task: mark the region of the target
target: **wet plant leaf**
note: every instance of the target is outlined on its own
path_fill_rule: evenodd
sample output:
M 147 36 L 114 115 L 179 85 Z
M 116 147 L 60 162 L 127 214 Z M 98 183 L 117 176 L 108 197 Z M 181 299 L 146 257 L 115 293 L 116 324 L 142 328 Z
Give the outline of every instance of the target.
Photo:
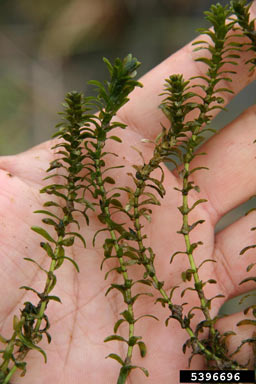
M 46 230 L 42 228 L 37 226 L 34 226 L 30 228 L 35 232 L 39 234 L 43 237 L 50 242 L 57 244 L 56 243 L 56 242 L 49 234 Z

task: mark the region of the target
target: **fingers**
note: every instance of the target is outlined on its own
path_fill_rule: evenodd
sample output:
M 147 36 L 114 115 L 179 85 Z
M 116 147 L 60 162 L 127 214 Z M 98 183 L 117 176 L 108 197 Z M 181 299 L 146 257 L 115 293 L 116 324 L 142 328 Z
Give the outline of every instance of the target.
M 206 156 L 199 156 L 192 162 L 191 169 L 202 165 L 208 167 L 209 171 L 203 171 L 195 172 L 193 178 L 209 201 L 214 217 L 215 223 L 227 212 L 244 202 L 254 194 L 256 190 L 256 175 L 255 166 L 256 144 L 252 142 L 256 139 L 256 133 L 255 129 L 256 121 L 256 105 L 246 111 L 234 121 L 215 135 L 204 145 L 200 148 L 200 152 L 206 152 Z
M 143 88 L 136 88 L 130 96 L 130 102 L 125 105 L 121 110 L 119 114 L 122 120 L 132 127 L 131 128 L 140 132 L 145 138 L 154 139 L 160 131 L 161 127 L 160 123 L 167 123 L 161 111 L 158 107 L 161 101 L 162 97 L 159 96 L 163 91 L 165 81 L 170 75 L 183 73 L 185 79 L 195 76 L 202 75 L 207 71 L 207 67 L 204 63 L 195 62 L 196 57 L 206 54 L 206 51 L 193 52 L 194 48 L 190 42 L 184 47 L 157 66 L 140 79 L 144 86 Z M 246 68 L 244 63 L 252 56 L 251 52 L 242 51 L 241 57 L 238 61 L 238 66 L 231 65 L 225 66 L 225 70 L 233 70 L 237 71 L 237 75 L 232 75 L 232 85 L 225 83 L 224 87 L 230 88 L 231 86 L 235 95 L 256 78 L 256 73 L 250 76 L 248 72 L 249 66 Z M 224 98 L 227 104 L 233 96 L 230 94 L 225 93 Z M 255 17 L 256 12 L 252 7 L 250 16 Z M 200 36 L 195 40 L 207 40 L 205 36 Z
M 214 264 L 216 276 L 223 293 L 229 298 L 236 296 L 249 291 L 255 288 L 255 282 L 251 281 L 240 284 L 241 281 L 251 276 L 255 276 L 255 267 L 249 272 L 246 271 L 248 265 L 255 262 L 255 249 L 250 249 L 241 255 L 240 253 L 243 248 L 256 243 L 255 238 L 255 231 L 251 231 L 251 227 L 255 227 L 256 219 L 256 212 L 251 212 L 223 230 L 216 235 L 214 257 L 217 262 Z
M 16 176 L 20 179 L 24 181 L 28 184 L 36 185 L 40 186 L 44 184 L 43 180 L 46 175 L 46 169 L 48 169 L 50 161 L 52 161 L 54 156 L 51 148 L 54 144 L 54 140 L 51 140 L 40 144 L 28 150 L 17 155 L 7 156 L 0 156 L 0 170 L 5 171 L 12 176 Z

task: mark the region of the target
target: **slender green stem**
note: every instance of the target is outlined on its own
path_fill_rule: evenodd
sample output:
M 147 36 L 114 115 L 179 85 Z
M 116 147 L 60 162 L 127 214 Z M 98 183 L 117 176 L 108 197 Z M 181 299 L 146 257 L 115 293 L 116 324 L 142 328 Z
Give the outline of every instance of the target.
M 43 292 L 43 296 L 47 297 L 50 291 L 52 281 L 50 277 L 53 272 L 54 272 L 56 265 L 57 259 L 52 259 L 50 266 L 49 271 L 45 285 L 44 291 Z M 38 315 L 38 317 L 34 330 L 36 332 L 38 332 L 40 328 L 48 302 L 46 301 L 42 301 L 40 307 Z M 58 250 L 58 243 L 63 240 L 63 236 L 59 236 L 55 250 L 55 255 L 56 253 L 57 248 Z
M 17 370 L 17 366 L 15 364 L 11 369 L 8 374 L 5 378 L 3 382 L 3 384 L 8 384 L 11 378 L 16 371 Z
M 189 182 L 188 177 L 190 169 L 190 163 L 188 160 L 184 165 L 184 171 L 182 194 L 183 192 L 183 223 L 182 230 L 184 237 L 186 248 L 186 253 L 187 253 L 194 280 L 196 290 L 200 300 L 202 310 L 204 314 L 206 320 L 211 320 L 210 312 L 207 306 L 207 300 L 205 296 L 204 292 L 201 286 L 201 281 L 199 277 L 198 273 L 191 246 L 191 242 L 189 233 L 190 233 L 189 229 L 188 216 L 189 209 L 188 202 L 188 195 L 187 191 L 188 191 Z M 210 332 L 213 337 L 216 331 L 211 323 Z
M 5 350 L 5 354 L 3 362 L 0 367 L 0 371 L 5 373 L 6 372 L 7 372 L 10 360 L 14 350 L 15 345 L 15 341 L 17 334 L 18 333 L 14 331 L 12 337 L 8 343 L 8 344 Z
M 110 219 L 110 214 L 109 207 L 105 205 L 107 198 L 107 193 L 103 183 L 101 167 L 100 165 L 101 151 L 102 147 L 98 146 L 98 154 L 99 158 L 95 162 L 97 178 L 97 184 L 101 190 L 101 194 L 103 211 L 107 219 Z M 130 281 L 123 257 L 119 256 L 118 259 L 121 269 L 124 282 L 125 285 Z M 132 319 L 134 319 L 133 305 L 131 302 L 131 289 L 127 288 L 125 292 L 126 298 L 126 302 L 128 307 L 128 311 Z M 114 230 L 109 227 L 110 236 L 114 242 L 114 247 L 116 252 L 116 256 L 120 254 L 120 247 Z M 125 361 L 127 365 L 131 362 L 133 347 L 133 345 L 128 345 L 127 353 Z M 129 323 L 129 339 L 134 336 L 134 323 Z

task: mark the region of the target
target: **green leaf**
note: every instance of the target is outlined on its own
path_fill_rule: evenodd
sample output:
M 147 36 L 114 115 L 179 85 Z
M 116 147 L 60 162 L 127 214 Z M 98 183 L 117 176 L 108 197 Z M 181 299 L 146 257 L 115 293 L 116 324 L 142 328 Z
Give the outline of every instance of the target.
M 36 226 L 32 226 L 31 229 L 35 232 L 39 234 L 47 240 L 56 244 L 56 242 L 49 234 L 46 230 L 40 227 Z
M 122 341 L 127 343 L 128 345 L 128 341 L 121 336 L 117 335 L 113 335 L 106 337 L 104 340 L 104 342 L 114 341 L 114 340 L 118 341 Z
M 0 334 L 0 342 L 6 344 L 8 343 L 8 340 L 6 339 Z
M 164 307 L 165 307 L 166 304 L 168 304 L 168 300 L 164 298 L 160 297 L 161 298 L 157 298 L 155 302 L 155 303 L 160 302 L 163 308 Z M 136 322 L 138 320 L 137 318 Z
M 169 297 L 169 298 L 170 303 L 174 292 L 177 288 L 178 288 L 180 287 L 176 285 L 176 286 L 173 287 L 170 292 Z
M 187 290 L 192 291 L 196 291 L 196 289 L 191 287 L 188 287 L 184 289 L 181 293 L 181 297 L 183 297 L 185 294 Z
M 212 259 L 206 259 L 202 261 L 199 265 L 197 269 L 198 271 L 204 263 L 208 262 L 212 262 L 216 263 L 216 260 Z
M 53 251 L 49 243 L 41 242 L 40 245 L 47 253 L 49 257 L 53 258 L 51 259 L 55 258 L 54 252 Z M 28 259 L 26 258 L 25 258 L 26 260 Z
M 248 272 L 253 268 L 256 263 L 252 263 L 249 265 L 248 266 L 246 270 Z
M 145 375 L 147 378 L 149 375 L 149 374 L 148 370 L 142 367 L 138 366 L 129 366 L 130 370 L 133 369 L 137 369 L 137 368 L 141 370 Z
M 110 202 L 112 205 L 118 208 L 123 208 L 123 207 L 120 201 L 116 199 L 111 199 Z
M 212 67 L 213 65 L 212 61 L 209 59 L 203 57 L 195 59 L 195 61 L 200 62 L 204 62 L 202 63 L 209 65 L 207 66 Z
M 240 251 L 240 255 L 244 254 L 247 250 L 251 249 L 256 248 L 256 247 L 255 243 L 254 245 L 251 245 L 244 248 Z
M 165 194 L 165 190 L 161 182 L 156 179 L 150 178 L 151 182 L 152 181 L 157 185 L 147 184 L 147 187 L 150 187 L 156 190 L 160 196 L 162 198 L 163 198 Z M 160 206 L 160 203 L 159 204 Z
M 52 193 L 50 192 L 54 193 L 54 191 L 62 189 L 66 189 L 68 187 L 58 184 L 54 184 L 46 186 L 40 190 L 40 193 Z
M 78 273 L 79 272 L 80 272 L 78 265 L 72 258 L 65 256 L 63 256 L 62 259 L 66 259 L 70 261 L 74 266 Z
M 25 362 L 18 362 L 16 359 L 15 364 L 15 366 L 22 371 L 20 375 L 22 377 L 24 377 L 26 373 L 26 367 L 27 363 Z
M 120 138 L 116 136 L 110 136 L 109 139 L 116 141 L 120 143 L 122 143 L 122 142 L 121 138 Z
M 154 294 L 150 293 L 144 292 L 146 293 L 141 293 L 137 294 L 131 298 L 131 304 L 134 304 L 137 299 L 141 296 L 144 295 L 148 296 L 153 297 L 153 295 Z
M 82 242 L 85 248 L 86 248 L 86 243 L 82 235 L 76 232 L 67 232 L 66 235 L 72 235 L 79 238 Z
M 115 360 L 121 364 L 123 367 L 125 363 L 124 362 L 121 358 L 121 357 L 116 354 L 112 353 L 107 356 L 105 357 L 107 358 L 111 358 Z
M 115 323 L 114 328 L 114 333 L 116 333 L 117 332 L 119 327 L 125 320 L 124 319 L 120 319 Z
M 92 243 L 94 247 L 95 245 L 95 243 L 97 235 L 101 232 L 105 231 L 109 231 L 109 229 L 107 228 L 102 228 L 104 229 L 97 230 L 94 235 Z
M 52 296 L 47 296 L 47 300 L 52 300 L 57 302 L 62 303 L 60 298 L 54 295 L 50 295 Z
M 103 57 L 103 60 L 106 65 L 107 65 L 110 75 L 112 75 L 113 71 L 113 67 L 109 60 L 107 58 Z
M 249 277 L 245 279 L 240 282 L 239 285 L 240 285 L 246 282 L 252 281 L 256 282 L 256 277 Z
M 129 324 L 133 324 L 134 323 L 134 319 L 131 313 L 127 310 L 124 311 L 120 313 Z
M 26 286 L 22 286 L 18 289 L 24 289 L 28 291 L 31 291 L 35 293 L 40 297 L 41 294 L 36 290 L 33 288 Z
M 115 267 L 111 269 L 107 272 L 106 273 L 104 277 L 104 281 L 105 280 L 107 279 L 109 274 L 113 271 L 115 271 L 120 274 L 120 273 L 124 272 L 123 268 L 121 267 Z
M 22 333 L 20 333 L 19 332 L 18 337 L 24 345 L 30 349 L 32 349 L 36 350 L 42 354 L 44 358 L 45 363 L 47 363 L 47 358 L 46 354 L 43 350 L 43 349 L 36 345 L 32 343 L 32 342 L 22 335 Z
M 115 184 L 115 180 L 112 178 L 108 176 L 103 180 L 103 185 L 104 183 Z
M 182 272 L 181 276 L 183 281 L 185 282 L 187 281 L 191 281 L 192 276 L 195 271 L 192 269 L 187 269 L 186 271 Z
M 136 344 L 140 347 L 139 348 L 141 357 L 145 357 L 147 352 L 146 346 L 144 342 L 140 341 Z
M 46 207 L 54 206 L 59 207 L 61 207 L 60 204 L 57 203 L 52 201 L 47 201 L 49 202 L 45 202 L 44 205 Z
M 56 228 L 58 224 L 53 220 L 49 218 L 45 218 L 41 220 L 43 221 L 42 222 L 45 224 L 54 226 Z
M 210 310 L 211 308 L 211 304 L 212 300 L 216 299 L 217 298 L 224 298 L 225 296 L 221 294 L 217 294 L 219 295 L 216 295 L 208 300 L 207 301 L 207 306 Z
M 105 294 L 105 296 L 107 296 L 109 292 L 113 289 L 117 289 L 118 290 L 124 295 L 124 294 L 127 289 L 124 285 L 118 284 L 111 284 L 111 287 L 109 287 Z
M 56 270 L 61 267 L 64 261 L 64 257 L 62 255 L 60 258 L 60 256 L 56 258 L 56 262 L 54 270 Z
M 48 287 L 48 292 L 51 292 L 55 286 L 57 281 L 57 279 L 53 272 L 49 271 L 48 274 L 48 278 L 50 279 L 50 283 Z
M 156 316 L 152 315 L 144 314 L 146 315 L 139 316 L 134 322 L 134 323 L 138 321 L 143 318 L 147 317 L 152 318 L 155 320 L 159 321 L 159 320 Z M 165 300 L 164 298 L 163 300 Z
M 254 338 L 250 338 L 248 339 L 242 340 L 241 344 L 239 345 L 235 351 L 230 354 L 230 357 L 238 353 L 244 344 L 248 343 L 252 343 L 252 345 L 255 345 L 255 340 L 256 342 L 255 336 Z
M 217 88 L 219 89 L 215 89 L 215 93 L 219 93 L 220 91 L 220 93 L 227 92 L 231 94 L 232 94 L 235 92 L 227 88 Z M 237 65 L 237 63 L 230 62 L 226 62 L 229 63 Z
M 53 194 L 59 197 L 64 199 L 66 201 L 68 200 L 66 196 L 62 193 L 61 193 L 56 190 L 46 190 L 48 191 L 44 191 L 48 194 Z
M 208 201 L 207 199 L 201 199 L 197 200 L 189 209 L 189 213 L 190 212 L 198 205 Z
M 40 266 L 39 263 L 38 263 L 34 260 L 30 258 L 24 258 L 24 260 L 29 261 L 37 265 L 39 269 L 40 269 L 46 273 L 48 276 L 48 271 Z
M 144 200 L 143 201 L 139 203 L 139 207 L 140 206 L 147 204 L 157 205 L 160 206 L 160 202 L 154 197 L 154 199 L 150 199 L 152 198 Z M 154 187 L 154 188 L 156 187 L 152 186 L 150 187 Z
M 177 251 L 173 253 L 170 260 L 170 263 L 172 263 L 175 256 L 179 254 L 187 254 L 187 252 L 183 251 Z
M 22 321 L 20 320 L 17 315 L 14 315 L 13 320 L 13 328 L 16 332 L 20 332 L 22 328 L 23 324 L 25 320 L 24 318 L 24 321 Z
M 59 242 L 60 245 L 68 247 L 73 245 L 74 243 L 74 238 L 76 237 L 72 236 L 67 238 L 66 238 Z
M 48 215 L 55 218 L 59 221 L 60 221 L 59 217 L 52 213 L 46 210 L 37 210 L 33 212 L 35 213 L 39 213 Z M 45 202 L 44 206 L 46 204 Z
M 193 243 L 191 244 L 187 252 L 187 254 L 192 254 L 194 250 L 199 246 L 197 245 L 201 245 L 203 244 L 200 240 L 199 242 Z
M 137 341 L 143 338 L 139 336 L 131 336 L 128 341 L 128 345 L 131 346 L 135 346 L 133 345 L 137 344 Z
M 129 250 L 125 252 L 124 251 L 124 256 L 126 256 L 130 258 L 135 261 L 139 259 L 138 254 Z
M 193 223 L 194 224 L 189 225 L 189 232 L 193 230 L 198 224 L 202 224 L 206 221 L 204 220 L 199 220 Z
M 246 319 L 244 320 L 243 320 L 237 323 L 237 326 L 246 325 L 251 325 L 255 326 L 256 324 L 256 320 Z
M 62 258 L 63 258 L 65 254 L 65 250 L 64 250 L 63 246 L 59 245 L 58 244 L 55 251 L 56 257 L 57 259 Z

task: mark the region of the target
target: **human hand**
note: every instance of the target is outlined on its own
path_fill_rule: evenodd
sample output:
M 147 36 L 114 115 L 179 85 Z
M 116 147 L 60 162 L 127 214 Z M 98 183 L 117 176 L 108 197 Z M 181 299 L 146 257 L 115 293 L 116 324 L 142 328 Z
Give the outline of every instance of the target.
M 106 282 L 100 268 L 102 258 L 102 247 L 99 241 L 94 249 L 91 244 L 94 232 L 101 227 L 96 218 L 91 215 L 89 227 L 81 221 L 81 230 L 87 242 L 85 251 L 78 242 L 68 253 L 80 266 L 80 274 L 76 272 L 71 264 L 65 262 L 57 274 L 57 283 L 54 293 L 61 298 L 62 304 L 50 302 L 47 311 L 51 326 L 52 343 L 48 345 L 46 339 L 39 344 L 47 352 L 48 362 L 45 367 L 41 355 L 32 350 L 28 355 L 28 371 L 25 378 L 26 384 L 63 383 L 75 382 L 80 383 L 115 383 L 117 378 L 119 367 L 115 361 L 104 357 L 114 351 L 122 355 L 122 346 L 113 342 L 103 344 L 104 338 L 112 333 L 113 326 L 124 307 L 119 295 L 112 292 L 105 298 L 105 293 L 112 278 L 111 274 Z M 208 202 L 197 207 L 193 219 L 206 219 L 202 227 L 193 231 L 192 237 L 204 243 L 196 252 L 197 264 L 206 258 L 215 258 L 219 263 L 209 263 L 199 271 L 203 282 L 211 278 L 217 280 L 218 284 L 205 287 L 207 298 L 222 292 L 227 298 L 212 301 L 212 314 L 216 315 L 224 300 L 253 288 L 253 284 L 238 286 L 239 282 L 246 276 L 246 268 L 253 260 L 253 255 L 248 252 L 242 257 L 238 255 L 242 248 L 254 242 L 253 235 L 249 230 L 253 225 L 254 213 L 240 220 L 214 236 L 214 228 L 219 219 L 227 212 L 247 199 L 255 192 L 254 169 L 254 149 L 256 110 L 253 106 L 203 146 L 207 154 L 203 160 L 197 157 L 192 165 L 199 166 L 201 161 L 211 170 L 197 173 L 194 178 L 196 184 L 200 185 L 202 198 L 207 198 Z M 27 284 L 40 291 L 44 285 L 44 276 L 34 265 L 23 260 L 24 257 L 36 258 L 44 267 L 50 262 L 38 246 L 40 240 L 36 234 L 28 229 L 33 225 L 41 225 L 41 216 L 32 214 L 34 210 L 41 208 L 46 197 L 37 193 L 46 182 L 42 181 L 44 173 L 53 157 L 51 149 L 53 142 L 46 142 L 20 155 L 1 158 L 1 227 L 1 306 L 0 310 L 1 334 L 6 335 L 11 333 L 13 315 L 19 313 L 20 303 L 35 299 L 30 293 L 16 288 Z M 157 95 L 161 93 L 164 80 L 172 73 L 183 73 L 186 79 L 201 74 L 205 67 L 194 62 L 190 43 L 141 79 L 144 89 L 136 89 L 131 96 L 131 100 L 119 113 L 119 119 L 128 125 L 127 129 L 121 132 L 123 143 L 111 145 L 111 149 L 122 155 L 112 165 L 123 163 L 129 167 L 141 161 L 131 145 L 142 151 L 146 160 L 151 157 L 153 146 L 149 143 L 141 143 L 142 138 L 154 140 L 161 128 L 160 122 L 166 123 L 158 107 L 160 101 Z M 151 371 L 147 383 L 178 383 L 179 370 L 187 368 L 188 354 L 183 355 L 181 347 L 188 337 L 175 320 L 170 320 L 168 328 L 162 325 L 170 313 L 159 305 L 154 305 L 155 298 L 146 297 L 137 301 L 134 308 L 137 317 L 144 314 L 155 314 L 160 320 L 145 319 L 136 324 L 136 334 L 141 335 L 147 344 L 148 354 L 142 360 L 135 348 L 133 358 L 135 362 Z M 181 186 L 177 174 L 166 171 L 165 183 L 166 195 L 161 206 L 154 210 L 149 231 L 149 242 L 157 256 L 156 268 L 159 279 L 166 281 L 165 290 L 179 284 L 182 291 L 186 285 L 181 280 L 181 272 L 188 268 L 187 258 L 176 260 L 169 266 L 170 255 L 177 250 L 185 249 L 183 237 L 175 233 L 181 226 L 181 216 L 177 208 L 180 204 L 181 195 L 172 188 Z M 237 93 L 253 79 L 244 68 L 245 55 L 242 55 L 240 68 L 232 83 L 233 92 Z M 242 315 L 238 314 L 220 320 L 217 326 L 221 331 L 233 329 Z M 198 304 L 196 294 L 188 292 L 183 300 L 178 293 L 174 296 L 174 302 L 179 304 L 188 300 L 191 306 Z M 130 382 L 138 384 L 147 380 L 138 369 L 130 373 Z M 247 326 L 245 331 L 237 329 L 238 336 L 230 339 L 231 344 L 232 340 L 243 339 L 253 332 Z M 113 172 L 121 186 L 131 184 L 131 178 Z M 204 369 L 203 361 L 197 357 L 192 364 L 193 369 Z M 246 363 L 249 351 L 244 349 L 240 355 L 241 363 Z M 141 278 L 143 271 L 135 270 L 133 279 Z M 198 199 L 198 194 L 191 192 L 191 204 Z M 125 337 L 128 329 L 120 326 L 120 333 Z M 13 376 L 12 383 L 18 382 L 21 378 Z M 196 323 L 202 319 L 198 315 L 192 320 Z M 7 296 L 6 287 L 11 294 Z

